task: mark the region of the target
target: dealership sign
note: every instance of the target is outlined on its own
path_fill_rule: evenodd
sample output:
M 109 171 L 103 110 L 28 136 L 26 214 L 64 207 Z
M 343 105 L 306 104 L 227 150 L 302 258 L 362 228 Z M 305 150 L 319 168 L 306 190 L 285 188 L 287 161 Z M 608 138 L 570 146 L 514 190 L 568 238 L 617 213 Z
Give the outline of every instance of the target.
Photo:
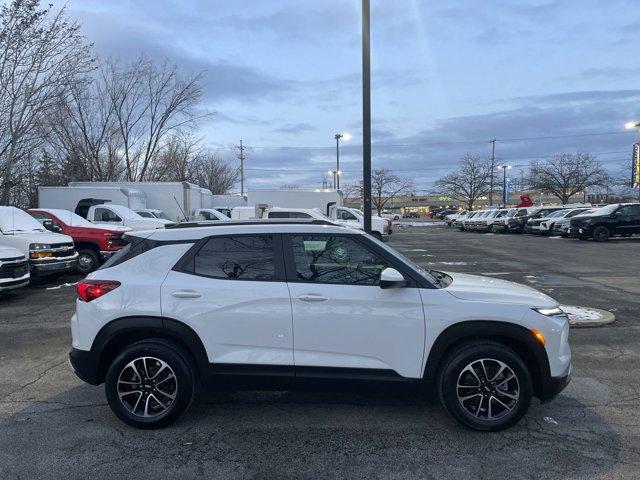
M 633 188 L 640 188 L 640 143 L 635 143 L 633 147 L 632 166 L 632 180 L 631 184 Z

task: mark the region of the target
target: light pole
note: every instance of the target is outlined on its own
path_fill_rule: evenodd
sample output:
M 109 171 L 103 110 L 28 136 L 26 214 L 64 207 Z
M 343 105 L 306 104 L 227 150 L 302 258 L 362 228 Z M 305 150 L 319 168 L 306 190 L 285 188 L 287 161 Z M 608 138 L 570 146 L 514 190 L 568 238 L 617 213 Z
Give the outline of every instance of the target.
M 504 164 L 498 167 L 499 168 L 503 170 L 503 195 L 502 193 L 504 207 L 508 204 L 507 192 L 506 173 L 507 170 L 512 168 L 512 166 Z
M 363 146 L 363 194 L 364 232 L 371 234 L 372 199 L 371 198 L 371 120 L 370 63 L 370 0 L 362 0 L 362 78 Z
M 640 202 L 640 122 L 636 121 L 630 121 L 625 124 L 625 129 L 637 129 L 638 133 L 638 141 L 634 145 L 633 149 L 632 168 L 632 187 L 638 188 L 638 199 Z
M 347 141 L 351 138 L 351 135 L 347 133 L 335 133 L 334 137 L 336 141 L 336 171 L 340 172 L 340 160 L 339 145 L 340 139 Z M 337 184 L 336 188 L 339 189 L 340 187 L 340 179 L 338 176 L 337 180 Z

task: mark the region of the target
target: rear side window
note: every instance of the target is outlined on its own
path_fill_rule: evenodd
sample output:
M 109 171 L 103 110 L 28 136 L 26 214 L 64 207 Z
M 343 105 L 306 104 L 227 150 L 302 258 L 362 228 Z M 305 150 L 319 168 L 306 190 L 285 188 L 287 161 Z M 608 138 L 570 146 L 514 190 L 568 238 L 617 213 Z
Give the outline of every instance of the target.
M 259 236 L 238 236 L 210 238 L 202 247 L 194 257 L 193 270 L 195 274 L 222 279 L 264 281 L 273 280 L 275 275 L 275 267 L 273 237 L 269 235 Z

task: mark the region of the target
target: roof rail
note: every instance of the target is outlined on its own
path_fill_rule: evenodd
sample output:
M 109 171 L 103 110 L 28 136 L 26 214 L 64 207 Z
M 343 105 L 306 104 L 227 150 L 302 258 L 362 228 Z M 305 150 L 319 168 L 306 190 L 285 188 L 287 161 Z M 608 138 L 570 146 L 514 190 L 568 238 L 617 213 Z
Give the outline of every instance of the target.
M 284 225 L 288 224 L 293 225 L 324 225 L 337 226 L 341 227 L 342 226 L 329 220 L 315 219 L 252 219 L 248 220 L 221 220 L 187 221 L 167 226 L 166 229 L 196 228 L 203 227 L 231 226 L 256 225 Z

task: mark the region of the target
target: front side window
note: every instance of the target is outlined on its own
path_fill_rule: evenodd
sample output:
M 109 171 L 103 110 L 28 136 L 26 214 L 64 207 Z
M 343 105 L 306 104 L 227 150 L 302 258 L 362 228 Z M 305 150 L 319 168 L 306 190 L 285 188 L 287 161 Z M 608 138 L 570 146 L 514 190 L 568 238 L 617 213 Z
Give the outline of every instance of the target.
M 193 269 L 196 274 L 214 278 L 241 280 L 268 281 L 274 279 L 275 271 L 273 243 L 273 236 L 267 235 L 263 236 L 253 236 L 215 237 L 208 240 L 195 256 Z
M 357 221 L 357 218 L 350 212 L 346 210 L 338 210 L 337 215 L 338 219 L 341 220 Z
M 119 222 L 123 220 L 112 211 L 108 209 L 102 208 L 96 208 L 94 212 L 94 221 L 111 222 Z
M 381 271 L 387 266 L 383 259 L 365 246 L 347 236 L 335 235 L 292 235 L 291 242 L 294 258 L 296 279 L 300 281 L 350 285 L 379 285 Z

